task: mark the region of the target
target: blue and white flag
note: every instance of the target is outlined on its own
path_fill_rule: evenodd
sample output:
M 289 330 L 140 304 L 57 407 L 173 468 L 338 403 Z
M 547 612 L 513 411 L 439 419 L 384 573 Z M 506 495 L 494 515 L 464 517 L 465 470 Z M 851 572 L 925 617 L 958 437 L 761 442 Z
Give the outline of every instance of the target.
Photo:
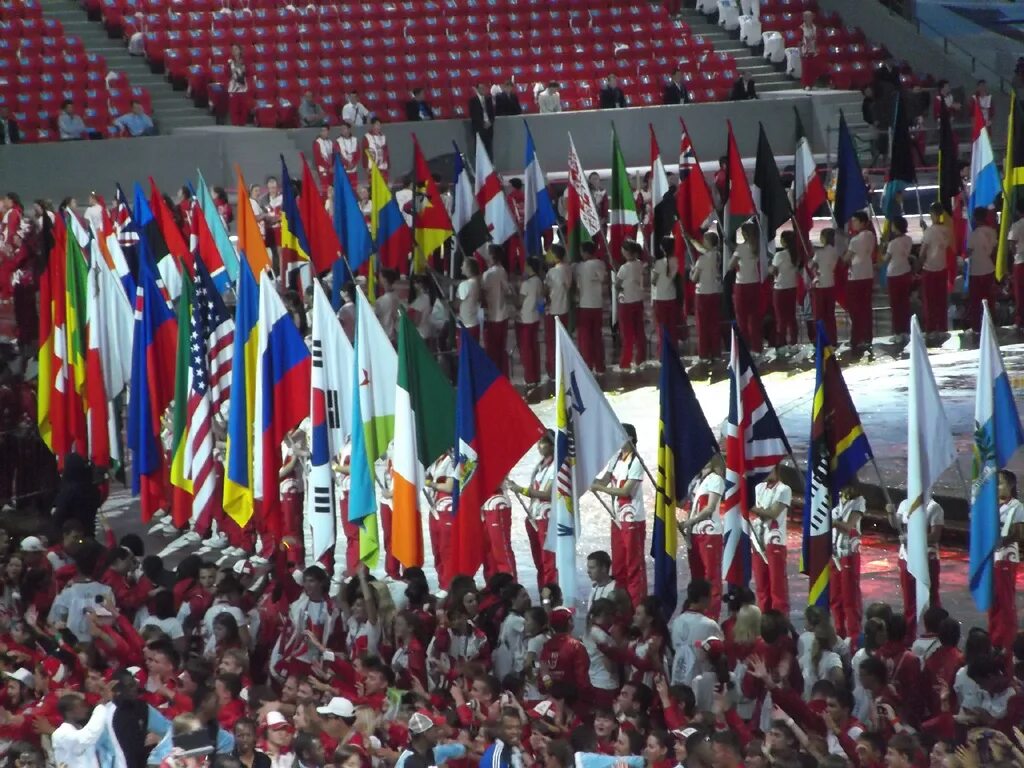
M 524 123 L 526 130 L 526 139 L 524 184 L 525 188 L 525 241 L 527 256 L 543 256 L 543 234 L 556 225 L 557 221 L 546 182 L 546 178 L 537 158 L 534 142 L 528 124 Z
M 1001 184 L 988 131 L 983 119 L 978 102 L 975 99 L 974 110 L 972 154 L 971 159 L 971 190 L 968 203 L 970 224 L 973 225 L 976 208 L 986 208 L 993 205 L 1001 192 Z
M 971 498 L 969 549 L 969 587 L 976 606 L 981 612 L 991 608 L 993 589 L 994 556 L 1000 540 L 998 485 L 997 472 L 1006 465 L 1024 441 L 1024 437 L 1011 386 L 1004 368 L 987 303 L 984 301 L 975 409 L 974 453 Z

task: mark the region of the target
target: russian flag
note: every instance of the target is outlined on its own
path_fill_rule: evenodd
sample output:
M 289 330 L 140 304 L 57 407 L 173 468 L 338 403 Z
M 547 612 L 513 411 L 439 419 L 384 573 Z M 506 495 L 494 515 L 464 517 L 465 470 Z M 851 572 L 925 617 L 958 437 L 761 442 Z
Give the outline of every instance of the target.
M 977 100 L 975 99 L 973 121 L 974 129 L 971 162 L 971 190 L 969 198 L 969 221 L 973 223 L 976 209 L 992 206 L 1001 191 L 1001 184 L 988 132 Z
M 311 375 L 311 356 L 298 329 L 285 309 L 270 275 L 265 270 L 261 275 L 259 312 L 257 324 L 258 343 L 256 367 L 255 422 L 253 445 L 253 475 L 254 497 L 261 500 L 265 530 L 278 542 L 284 534 L 299 532 L 285 531 L 280 511 L 279 472 L 282 462 L 282 442 L 309 415 Z

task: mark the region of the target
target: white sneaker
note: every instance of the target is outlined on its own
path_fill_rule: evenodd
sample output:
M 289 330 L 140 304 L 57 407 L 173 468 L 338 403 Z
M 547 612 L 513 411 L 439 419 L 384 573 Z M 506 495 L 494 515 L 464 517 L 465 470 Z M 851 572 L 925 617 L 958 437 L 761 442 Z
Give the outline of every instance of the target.
M 182 546 L 190 546 L 198 544 L 203 540 L 200 535 L 194 531 L 190 530 L 182 534 L 178 539 L 179 544 Z
M 148 532 L 151 534 L 167 534 L 176 532 L 170 517 L 168 515 L 160 518 L 154 523 L 150 527 Z
M 214 549 L 224 549 L 228 544 L 228 540 L 225 534 L 218 531 L 210 536 L 205 542 L 205 546 Z
M 226 557 L 233 558 L 238 558 L 246 555 L 246 551 L 238 547 L 228 547 L 224 549 L 222 554 Z

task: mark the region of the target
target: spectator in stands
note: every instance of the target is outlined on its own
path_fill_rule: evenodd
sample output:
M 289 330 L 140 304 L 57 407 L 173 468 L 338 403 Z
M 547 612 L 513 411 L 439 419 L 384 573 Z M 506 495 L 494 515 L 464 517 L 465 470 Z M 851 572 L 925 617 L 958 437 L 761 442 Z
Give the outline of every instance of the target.
M 546 88 L 539 93 L 537 97 L 537 102 L 540 114 L 556 113 L 562 111 L 562 107 L 559 90 L 559 83 L 552 81 L 547 84 Z
M 434 113 L 432 108 L 427 102 L 425 98 L 425 93 L 422 87 L 413 88 L 410 94 L 410 98 L 405 104 L 406 119 L 409 121 L 428 121 L 434 119 Z
M 674 105 L 690 103 L 690 97 L 683 81 L 683 75 L 681 69 L 676 68 L 672 73 L 664 89 L 663 96 L 663 104 L 668 105 Z
M 749 72 L 744 71 L 734 83 L 730 95 L 730 101 L 752 100 L 758 98 L 753 77 Z
M 516 116 L 522 114 L 522 109 L 514 84 L 511 80 L 507 80 L 501 87 L 501 91 L 494 99 L 495 116 Z
M 61 106 L 61 113 L 58 118 L 58 127 L 61 140 L 80 140 L 88 138 L 100 138 L 99 133 L 88 128 L 80 116 L 75 113 L 75 109 L 71 100 L 65 100 Z
M 249 119 L 248 81 L 247 66 L 242 54 L 241 47 L 237 44 L 233 44 L 231 50 L 231 58 L 228 63 L 229 75 L 228 89 L 229 101 L 229 118 L 232 125 L 243 126 L 247 124 Z
M 352 127 L 364 126 L 369 123 L 371 115 L 369 111 L 360 101 L 358 92 L 353 90 L 348 92 L 346 96 L 347 103 L 343 106 L 341 116 L 343 121 L 348 122 Z
M 817 81 L 821 73 L 820 69 L 818 43 L 818 31 L 815 23 L 814 12 L 808 10 L 803 13 L 803 23 L 800 29 L 801 39 L 800 44 L 801 66 L 801 84 L 805 90 L 809 90 Z
M 494 120 L 496 115 L 495 102 L 483 83 L 479 83 L 474 86 L 474 92 L 468 103 L 471 122 L 473 131 L 481 137 L 488 155 L 493 155 L 492 149 L 494 129 Z
M 141 103 L 133 100 L 129 112 L 119 117 L 114 121 L 114 125 L 122 132 L 134 137 L 156 135 L 157 131 L 152 118 L 146 114 Z
M 8 107 L 4 106 L 0 106 L 0 144 L 15 144 L 20 143 L 21 139 L 20 129 L 16 121 L 10 115 Z
M 610 74 L 604 81 L 600 90 L 599 99 L 599 108 L 603 109 L 624 108 L 628 106 L 624 93 L 618 83 L 616 74 Z
M 328 117 L 322 108 L 314 99 L 313 93 L 307 90 L 303 95 L 302 99 L 298 107 L 298 114 L 301 127 L 310 127 L 325 126 L 329 125 Z

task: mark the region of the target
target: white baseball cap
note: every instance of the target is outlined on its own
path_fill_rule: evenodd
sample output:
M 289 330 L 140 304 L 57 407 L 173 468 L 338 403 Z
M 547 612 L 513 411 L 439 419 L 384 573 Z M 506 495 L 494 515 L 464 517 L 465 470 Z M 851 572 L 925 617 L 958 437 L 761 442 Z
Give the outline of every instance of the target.
M 31 552 L 38 553 L 45 552 L 46 549 L 41 539 L 35 536 L 28 536 L 21 540 L 20 549 L 23 552 Z
M 417 735 L 422 734 L 434 727 L 442 724 L 443 720 L 424 710 L 421 710 L 414 713 L 410 718 L 408 725 L 410 733 Z
M 32 687 L 34 684 L 34 677 L 32 672 L 24 668 L 20 668 L 13 672 L 4 672 L 5 677 L 16 680 L 26 687 Z
M 317 708 L 317 712 L 322 715 L 333 716 L 349 719 L 355 717 L 355 709 L 353 703 L 345 697 L 333 697 L 327 706 Z
M 291 725 L 287 719 L 278 711 L 271 711 L 267 713 L 266 720 L 267 729 L 272 729 L 291 728 Z

